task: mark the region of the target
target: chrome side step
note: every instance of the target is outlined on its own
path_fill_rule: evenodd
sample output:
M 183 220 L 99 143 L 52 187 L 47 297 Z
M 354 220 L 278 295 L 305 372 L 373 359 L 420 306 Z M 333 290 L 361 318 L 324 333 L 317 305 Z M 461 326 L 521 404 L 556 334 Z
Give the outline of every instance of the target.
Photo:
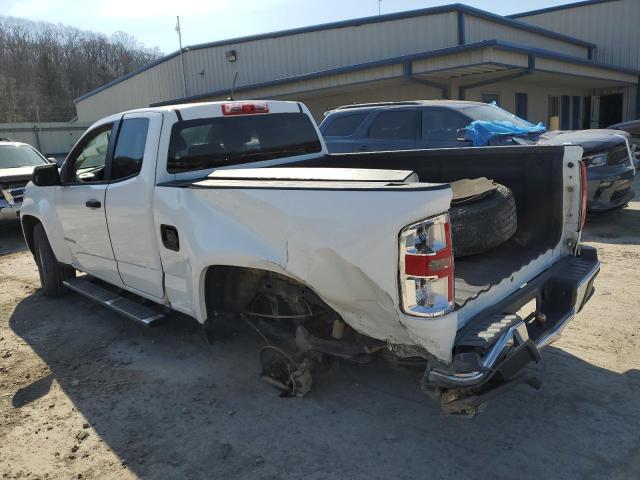
M 159 321 L 166 317 L 167 313 L 159 306 L 154 308 L 144 305 L 101 286 L 84 277 L 64 280 L 63 284 L 69 289 L 86 297 L 131 319 L 149 327 L 156 325 Z

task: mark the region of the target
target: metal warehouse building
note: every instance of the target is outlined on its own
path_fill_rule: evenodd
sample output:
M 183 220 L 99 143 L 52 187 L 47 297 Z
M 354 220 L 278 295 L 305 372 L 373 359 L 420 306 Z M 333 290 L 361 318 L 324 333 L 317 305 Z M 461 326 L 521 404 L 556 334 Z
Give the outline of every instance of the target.
M 552 117 L 561 129 L 600 127 L 640 116 L 640 0 L 592 0 L 504 17 L 463 5 L 457 4 L 352 20 L 191 46 L 167 56 L 154 63 L 76 99 L 79 120 L 85 122 L 128 109 L 153 105 L 226 99 L 230 94 L 236 77 L 234 96 L 241 99 L 260 98 L 299 100 L 306 103 L 318 119 L 331 107 L 357 102 L 364 102 L 443 98 L 491 101 L 531 121 L 550 124 Z

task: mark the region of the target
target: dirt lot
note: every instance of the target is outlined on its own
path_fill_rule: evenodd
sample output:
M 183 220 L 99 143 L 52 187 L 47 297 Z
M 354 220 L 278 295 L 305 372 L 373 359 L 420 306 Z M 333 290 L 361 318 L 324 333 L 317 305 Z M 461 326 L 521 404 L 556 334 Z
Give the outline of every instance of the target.
M 493 401 L 482 415 L 473 419 L 445 418 L 418 389 L 418 375 L 377 364 L 361 367 L 346 363 L 337 364 L 316 382 L 315 390 L 304 399 L 282 399 L 258 379 L 257 349 L 260 343 L 250 331 L 242 332 L 233 342 L 210 346 L 195 323 L 176 317 L 164 327 L 148 330 L 77 296 L 52 301 L 39 294 L 36 268 L 29 253 L 13 251 L 20 246 L 19 234 L 3 231 L 0 246 L 0 263 L 0 468 L 3 478 L 181 478 L 365 479 L 384 478 L 640 478 L 640 201 L 620 212 L 591 219 L 586 240 L 600 249 L 602 271 L 597 282 L 597 294 L 557 343 L 545 351 L 542 365 L 544 384 L 540 393 L 522 385 Z

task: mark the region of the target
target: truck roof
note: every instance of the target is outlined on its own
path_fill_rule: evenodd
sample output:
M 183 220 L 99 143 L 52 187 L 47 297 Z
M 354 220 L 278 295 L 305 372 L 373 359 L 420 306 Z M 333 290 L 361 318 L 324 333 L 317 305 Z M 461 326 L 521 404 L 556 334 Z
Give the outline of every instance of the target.
M 182 113 L 186 111 L 199 109 L 204 106 L 220 106 L 224 104 L 237 103 L 266 103 L 271 106 L 280 105 L 293 107 L 300 112 L 300 103 L 293 101 L 271 100 L 252 99 L 246 100 L 242 100 L 230 100 L 192 103 L 185 103 L 154 107 L 145 107 L 126 111 L 116 114 L 118 116 L 131 113 L 150 112 L 170 112 L 178 110 Z

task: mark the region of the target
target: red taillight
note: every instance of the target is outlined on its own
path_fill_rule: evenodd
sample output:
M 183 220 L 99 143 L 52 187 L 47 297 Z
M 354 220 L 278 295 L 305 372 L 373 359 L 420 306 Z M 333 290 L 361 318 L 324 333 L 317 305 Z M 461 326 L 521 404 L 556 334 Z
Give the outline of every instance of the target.
M 581 161 L 580 163 L 581 169 L 581 212 L 580 231 L 585 225 L 587 212 L 588 194 L 587 175 L 587 171 L 585 162 Z
M 443 215 L 406 227 L 400 234 L 400 282 L 402 301 L 402 308 L 405 313 L 418 316 L 436 316 L 445 314 L 452 310 L 454 305 L 454 262 L 453 258 L 450 225 L 448 215 Z
M 251 114 L 268 113 L 269 111 L 268 104 L 265 102 L 235 102 L 229 103 L 222 104 L 222 112 L 224 116 L 231 115 L 240 115 Z

